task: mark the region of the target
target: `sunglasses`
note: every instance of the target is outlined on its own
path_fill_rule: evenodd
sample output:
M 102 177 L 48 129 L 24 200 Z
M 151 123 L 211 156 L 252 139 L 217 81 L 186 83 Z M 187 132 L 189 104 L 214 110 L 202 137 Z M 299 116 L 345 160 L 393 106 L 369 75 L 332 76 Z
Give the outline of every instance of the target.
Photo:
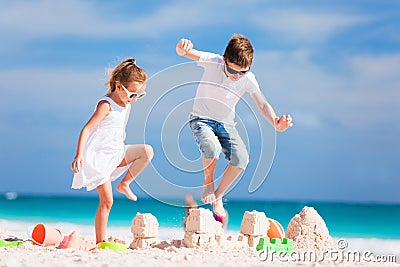
M 250 66 L 249 69 L 243 71 L 239 71 L 235 70 L 230 67 L 229 66 L 225 60 L 225 64 L 227 72 L 234 75 L 236 74 L 243 75 L 249 72 L 250 70 Z
M 138 99 L 143 98 L 146 94 L 146 92 L 143 92 L 139 94 L 140 93 L 135 92 L 131 92 L 125 88 L 125 86 L 121 83 L 120 83 L 122 87 L 125 91 L 128 97 L 132 99 Z

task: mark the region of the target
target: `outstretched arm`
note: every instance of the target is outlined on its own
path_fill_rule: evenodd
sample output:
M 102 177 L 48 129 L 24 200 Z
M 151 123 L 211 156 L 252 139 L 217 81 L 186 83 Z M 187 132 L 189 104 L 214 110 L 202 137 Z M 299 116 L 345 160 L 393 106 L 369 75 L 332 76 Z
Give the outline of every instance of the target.
M 276 130 L 282 132 L 289 128 L 293 125 L 291 116 L 289 115 L 284 115 L 280 117 L 277 117 L 272 107 L 265 99 L 265 98 L 261 92 L 257 92 L 252 94 L 251 95 L 257 106 L 259 110 L 260 114 L 262 114 L 265 119 L 273 125 Z
M 176 51 L 179 56 L 183 56 L 190 59 L 197 61 L 199 61 L 201 52 L 197 50 L 193 49 L 193 45 L 191 41 L 192 40 L 182 38 L 182 39 L 179 40 L 176 47 Z

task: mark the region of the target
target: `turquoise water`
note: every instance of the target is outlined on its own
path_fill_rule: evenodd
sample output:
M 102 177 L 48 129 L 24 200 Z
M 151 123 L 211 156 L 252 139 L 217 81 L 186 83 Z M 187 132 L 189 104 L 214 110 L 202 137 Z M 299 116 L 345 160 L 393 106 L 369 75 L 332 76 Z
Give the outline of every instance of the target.
M 400 239 L 400 228 L 397 224 L 400 220 L 400 205 L 364 204 L 327 203 L 307 202 L 282 202 L 260 201 L 248 201 L 230 200 L 224 205 L 229 214 L 228 230 L 238 231 L 244 211 L 256 210 L 265 212 L 268 217 L 278 220 L 285 229 L 293 216 L 301 211 L 304 206 L 313 206 L 324 219 L 332 236 L 339 237 L 381 238 L 394 239 Z M 98 198 L 76 197 L 44 197 L 20 196 L 13 200 L 9 200 L 0 195 L 0 220 L 15 220 L 36 223 L 66 222 L 75 224 L 92 225 L 98 202 Z M 158 218 L 160 227 L 182 227 L 182 222 L 184 215 L 184 208 L 167 205 L 155 200 L 142 198 L 135 202 L 124 199 L 115 199 L 109 219 L 109 226 L 123 226 L 130 227 L 132 219 L 138 212 L 145 213 L 150 212 Z M 177 205 L 182 204 L 182 200 L 176 200 Z

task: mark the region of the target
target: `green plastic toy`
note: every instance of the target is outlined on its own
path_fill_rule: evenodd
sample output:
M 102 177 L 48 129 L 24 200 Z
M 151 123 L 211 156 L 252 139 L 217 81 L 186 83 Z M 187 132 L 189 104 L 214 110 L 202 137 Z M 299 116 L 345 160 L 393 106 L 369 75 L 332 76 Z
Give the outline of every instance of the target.
M 272 238 L 271 240 L 267 237 L 262 237 L 264 238 L 260 238 L 259 242 L 256 248 L 257 251 L 262 250 L 266 250 L 269 252 L 273 252 L 271 251 L 277 252 L 292 253 L 294 250 L 293 244 L 293 240 L 287 238 L 283 238 L 283 240 L 282 240 L 278 238 Z
M 10 241 L 0 240 L 0 247 L 9 247 L 18 246 L 24 243 L 23 241 Z
M 105 249 L 107 248 L 114 251 L 119 252 L 125 252 L 127 249 L 126 245 L 112 242 L 100 242 L 102 243 L 98 243 L 97 247 L 100 249 Z

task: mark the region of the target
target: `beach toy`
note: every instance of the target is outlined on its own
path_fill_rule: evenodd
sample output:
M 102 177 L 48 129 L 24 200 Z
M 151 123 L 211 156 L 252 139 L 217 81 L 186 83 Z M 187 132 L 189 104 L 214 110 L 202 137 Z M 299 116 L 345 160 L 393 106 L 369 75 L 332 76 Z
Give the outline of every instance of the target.
M 259 242 L 256 248 L 257 251 L 261 250 L 265 250 L 268 252 L 273 252 L 271 251 L 277 252 L 292 253 L 294 250 L 293 244 L 293 240 L 287 238 L 283 238 L 283 240 L 276 238 L 269 239 L 268 237 L 262 237 L 264 238 L 260 238 Z
M 123 244 L 112 242 L 100 242 L 99 244 L 98 242 L 97 248 L 102 249 L 109 249 L 118 252 L 125 252 L 127 250 L 127 246 Z
M 7 247 L 18 246 L 24 243 L 24 241 L 12 241 L 0 240 L 0 247 Z
M 32 239 L 34 243 L 39 245 L 46 246 L 56 246 L 60 244 L 63 239 L 63 237 L 61 231 L 57 229 L 52 227 L 46 226 L 43 224 L 37 224 L 34 228 L 32 232 Z
M 274 238 L 278 238 L 282 240 L 285 236 L 284 228 L 282 226 L 279 222 L 273 219 L 269 218 L 267 218 L 267 219 L 269 223 L 269 230 L 267 231 L 267 235 L 270 239 Z

